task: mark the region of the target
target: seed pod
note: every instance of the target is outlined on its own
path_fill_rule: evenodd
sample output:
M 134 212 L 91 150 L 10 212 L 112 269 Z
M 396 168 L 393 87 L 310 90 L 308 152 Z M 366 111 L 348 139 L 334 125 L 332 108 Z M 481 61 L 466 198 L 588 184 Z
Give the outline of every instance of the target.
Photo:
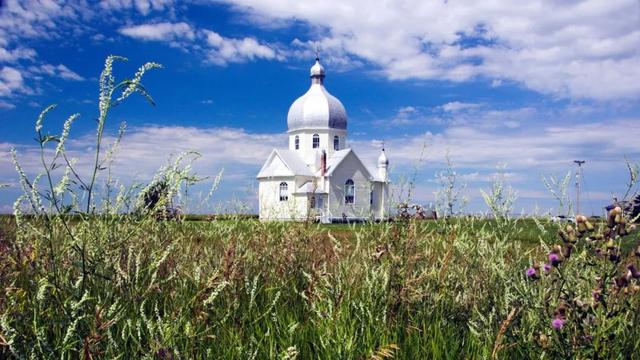
M 616 206 L 612 211 L 614 211 L 615 214 L 620 215 L 622 214 L 622 208 L 620 206 Z
M 568 242 L 568 236 L 564 231 L 560 230 L 558 230 L 558 235 L 563 242 L 566 243 Z
M 575 233 L 575 230 L 573 226 L 572 225 L 568 225 L 567 224 L 566 229 L 567 234 Z
M 592 223 L 588 221 L 587 222 L 586 220 L 585 225 L 588 231 L 594 231 L 594 227 Z
M 623 222 L 623 219 L 621 214 L 616 214 L 614 220 L 616 224 L 619 224 Z
M 612 210 L 607 217 L 607 225 L 609 228 L 613 228 L 615 225 L 615 216 L 616 216 L 613 212 L 613 210 Z
M 618 231 L 618 235 L 623 236 L 629 235 L 625 225 L 624 224 L 620 224 L 617 229 Z
M 587 217 L 583 215 L 577 215 L 576 218 L 576 222 L 579 223 L 583 223 L 587 221 Z
M 580 233 L 585 233 L 587 230 L 586 224 L 583 222 L 579 222 L 577 226 L 579 234 Z
M 567 244 L 567 245 L 563 254 L 564 257 L 568 259 L 571 255 L 574 247 L 573 246 L 572 244 Z
M 570 233 L 568 237 L 569 243 L 576 243 L 577 241 L 577 237 L 575 233 Z
M 631 224 L 628 228 L 628 232 L 631 233 L 635 232 L 637 228 L 636 224 Z
M 598 234 L 597 234 L 593 237 L 597 240 L 602 240 L 604 239 L 604 235 L 600 233 Z

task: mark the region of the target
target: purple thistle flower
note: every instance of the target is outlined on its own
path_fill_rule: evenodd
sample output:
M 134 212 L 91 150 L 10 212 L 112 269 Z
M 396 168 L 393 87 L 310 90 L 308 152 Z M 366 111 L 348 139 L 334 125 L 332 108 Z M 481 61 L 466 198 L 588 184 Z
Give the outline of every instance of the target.
M 560 257 L 555 253 L 549 253 L 548 257 L 550 264 L 556 267 L 559 265 L 560 261 Z
M 529 267 L 526 271 L 526 273 L 527 277 L 532 278 L 536 278 L 537 276 L 537 272 L 535 268 L 531 267 Z
M 543 268 L 545 272 L 545 273 L 549 273 L 551 271 L 552 267 L 552 265 L 548 263 L 545 263 L 543 266 Z
M 564 326 L 565 322 L 565 320 L 558 318 L 554 318 L 551 323 L 551 325 L 554 329 L 559 330 Z
M 592 291 L 592 296 L 593 300 L 597 302 L 601 300 L 602 293 L 600 289 Z
M 636 268 L 634 264 L 628 264 L 627 267 L 630 277 L 632 277 L 636 279 L 640 278 L 640 273 Z

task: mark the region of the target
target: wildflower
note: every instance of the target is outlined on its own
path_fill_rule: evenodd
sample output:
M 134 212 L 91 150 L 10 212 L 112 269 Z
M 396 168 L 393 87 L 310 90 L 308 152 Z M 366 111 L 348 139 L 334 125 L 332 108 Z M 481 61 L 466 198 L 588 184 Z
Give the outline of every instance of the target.
M 156 353 L 156 357 L 159 359 L 166 360 L 171 360 L 174 358 L 172 353 L 171 350 L 168 349 L 163 347 L 164 348 L 160 348 Z
M 551 323 L 551 324 L 554 329 L 559 330 L 564 326 L 565 322 L 566 321 L 560 318 L 554 318 Z
M 619 289 L 625 288 L 628 284 L 628 280 L 625 275 L 622 275 L 622 276 L 615 278 L 614 279 L 614 285 Z
M 533 267 L 529 267 L 526 271 L 526 273 L 527 277 L 533 279 L 537 279 L 538 277 L 537 270 Z
M 545 263 L 543 266 L 543 268 L 545 272 L 545 273 L 549 273 L 551 271 L 552 267 L 552 265 L 548 263 Z
M 611 250 L 609 254 L 609 260 L 615 263 L 618 263 L 620 260 L 620 256 L 618 251 L 617 248 L 615 248 Z
M 549 261 L 552 266 L 556 267 L 560 264 L 561 260 L 558 254 L 551 252 L 553 253 L 549 253 L 548 258 Z
M 571 256 L 573 249 L 573 245 L 571 244 L 567 244 L 567 248 L 566 246 L 565 250 L 564 254 L 563 254 L 565 258 L 569 258 Z
M 636 268 L 634 264 L 628 264 L 627 267 L 628 271 L 628 275 L 627 278 L 631 278 L 630 277 L 637 279 L 640 278 L 640 273 Z
M 599 288 L 592 291 L 592 298 L 594 302 L 598 302 L 601 301 L 602 297 L 602 289 L 599 289 Z

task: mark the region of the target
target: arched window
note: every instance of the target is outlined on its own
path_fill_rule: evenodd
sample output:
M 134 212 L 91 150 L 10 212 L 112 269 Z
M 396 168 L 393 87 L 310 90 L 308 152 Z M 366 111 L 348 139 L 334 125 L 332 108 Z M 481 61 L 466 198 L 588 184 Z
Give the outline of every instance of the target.
M 336 134 L 336 136 L 334 136 L 333 141 L 334 150 L 339 150 L 340 146 L 339 142 L 339 138 Z
M 312 148 L 319 148 L 320 146 L 320 138 L 318 134 L 314 134 L 313 137 Z
M 281 182 L 279 186 L 279 197 L 280 201 L 287 201 L 288 199 L 288 184 L 285 182 Z
M 296 150 L 298 150 L 299 149 L 300 141 L 299 137 L 300 136 L 296 135 L 294 141 L 294 145 Z
M 370 205 L 373 205 L 374 197 L 374 191 L 375 190 L 371 189 L 370 194 Z
M 354 202 L 355 189 L 354 182 L 352 179 L 348 179 L 345 183 L 345 204 L 353 204 Z

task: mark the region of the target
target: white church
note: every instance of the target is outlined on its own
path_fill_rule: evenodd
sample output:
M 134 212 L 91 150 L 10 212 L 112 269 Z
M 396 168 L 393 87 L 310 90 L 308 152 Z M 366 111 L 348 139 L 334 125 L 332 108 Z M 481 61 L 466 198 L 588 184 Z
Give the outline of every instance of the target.
M 317 57 L 315 63 L 310 70 L 311 86 L 306 93 L 293 102 L 289 110 L 287 119 L 288 125 L 289 149 L 273 149 L 257 176 L 259 183 L 259 216 L 261 220 L 313 220 L 325 223 L 345 221 L 382 220 L 388 217 L 388 200 L 389 184 L 387 171 L 389 164 L 383 147 L 377 163 L 377 168 L 373 169 L 368 168 L 348 145 L 347 138 L 347 116 L 345 108 L 339 100 L 328 92 L 324 86 L 325 70 Z

